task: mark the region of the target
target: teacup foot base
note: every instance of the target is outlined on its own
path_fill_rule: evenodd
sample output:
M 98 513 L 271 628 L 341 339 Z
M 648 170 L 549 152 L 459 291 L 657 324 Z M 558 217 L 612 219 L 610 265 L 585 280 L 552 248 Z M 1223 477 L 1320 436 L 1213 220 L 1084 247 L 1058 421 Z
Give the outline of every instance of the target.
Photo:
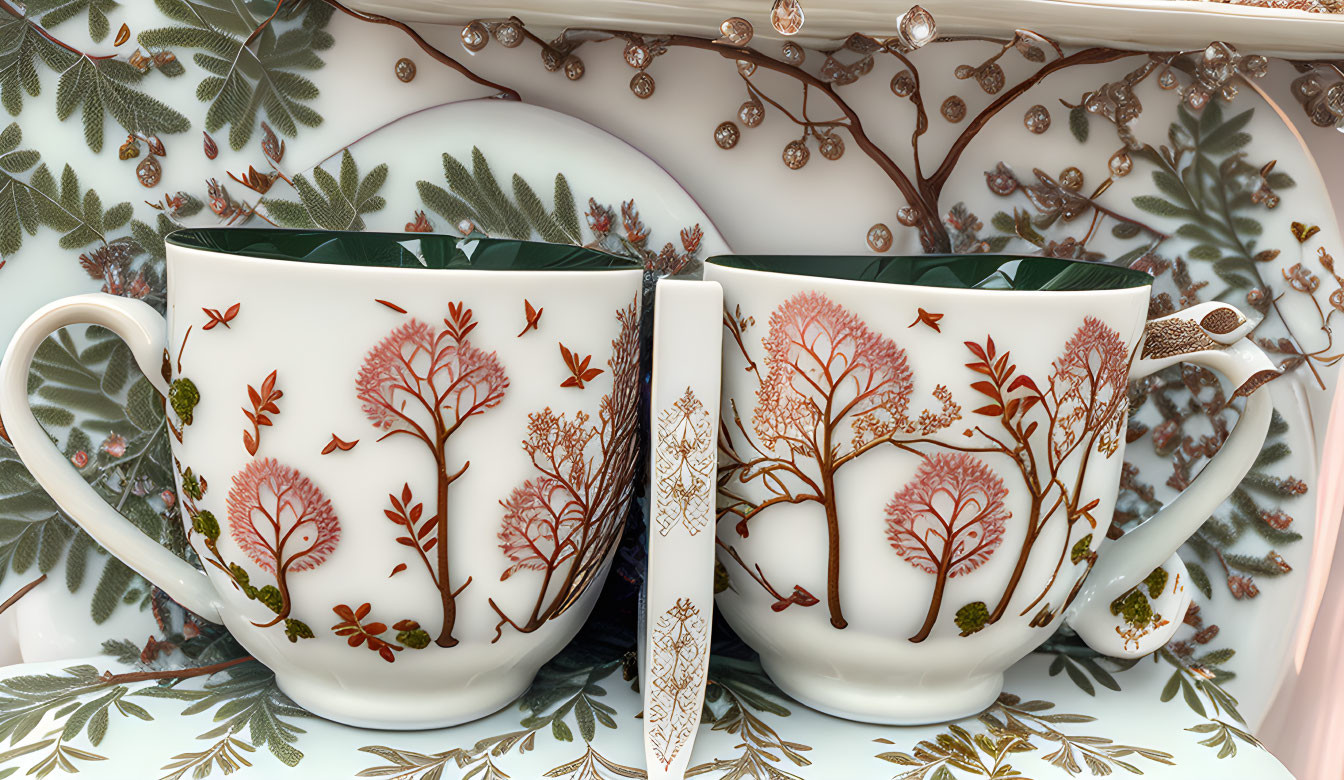
M 339 723 L 362 728 L 394 730 L 421 730 L 455 726 L 482 718 L 506 708 L 527 690 L 534 675 L 511 670 L 481 676 L 472 680 L 469 687 L 446 690 L 429 685 L 418 691 L 399 690 L 395 691 L 343 687 L 333 679 L 291 675 L 277 678 L 278 687 L 297 704 L 313 714 Z
M 1003 676 L 999 674 L 936 685 L 915 679 L 905 686 L 889 681 L 847 679 L 822 675 L 786 661 L 762 657 L 763 668 L 781 690 L 812 709 L 841 718 L 873 724 L 905 726 L 932 724 L 955 720 L 978 714 L 993 704 L 1003 690 Z

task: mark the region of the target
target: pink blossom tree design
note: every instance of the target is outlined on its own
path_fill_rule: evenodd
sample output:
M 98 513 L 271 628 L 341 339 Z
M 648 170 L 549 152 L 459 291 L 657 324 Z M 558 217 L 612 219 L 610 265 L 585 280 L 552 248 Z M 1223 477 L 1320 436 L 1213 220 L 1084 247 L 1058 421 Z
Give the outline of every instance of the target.
M 314 483 L 294 468 L 281 464 L 270 457 L 252 461 L 234 476 L 227 502 L 231 535 L 242 551 L 264 571 L 274 576 L 279 593 L 276 618 L 266 623 L 257 623 L 264 628 L 288 618 L 292 605 L 287 576 L 292 572 L 312 569 L 324 562 L 334 550 L 340 537 L 340 525 L 330 503 Z
M 910 641 L 921 642 L 928 637 L 937 619 L 948 579 L 972 572 L 988 561 L 1003 541 L 1005 525 L 1011 514 L 1003 504 L 1007 491 L 1002 480 L 980 459 L 963 452 L 926 456 L 909 483 L 896 493 L 886 508 L 888 539 L 898 554 L 916 568 L 935 575 L 935 584 L 925 621 Z
M 557 414 L 549 408 L 531 414 L 522 446 L 537 474 L 512 490 L 508 498 L 500 502 L 505 512 L 499 533 L 500 545 L 511 564 L 500 577 L 502 582 L 522 572 L 540 573 L 537 595 L 526 618 L 513 618 L 492 598 L 489 603 L 499 616 L 496 641 L 506 624 L 523 633 L 531 633 L 572 606 L 595 579 L 618 541 L 633 491 L 638 445 L 639 386 L 639 319 L 634 303 L 615 312 L 619 329 L 608 365 L 613 388 L 601 398 L 596 420 L 585 413 Z
M 420 440 L 431 452 L 437 471 L 437 511 L 425 524 L 411 528 L 415 532 L 398 538 L 399 543 L 415 548 L 440 596 L 443 617 L 441 630 L 435 642 L 443 648 L 458 644 L 452 635 L 456 618 L 456 598 L 470 583 L 470 578 L 454 589 L 449 573 L 447 504 L 449 487 L 467 471 L 471 462 L 449 469 L 448 440 L 469 419 L 501 404 L 510 381 L 496 354 L 473 346 L 468 336 L 477 326 L 472 311 L 459 302 L 452 303 L 440 329 L 414 318 L 395 329 L 369 352 L 356 380 L 357 395 L 373 427 L 386 432 L 379 440 L 402 434 Z
M 914 384 L 904 351 L 853 313 L 822 294 L 810 290 L 791 296 L 772 313 L 764 345 L 766 371 L 763 375 L 747 353 L 739 325 L 730 317 L 725 320 L 759 382 L 756 411 L 752 420 L 755 442 L 738 420 L 738 430 L 755 457 L 739 455 L 731 430 L 725 429 L 721 438 L 722 461 L 720 495 L 728 501 L 719 513 L 738 515 L 737 533 L 748 537 L 752 519 L 774 505 L 814 502 L 825 508 L 828 557 L 826 601 L 832 626 L 845 628 L 840 589 L 840 524 L 835 483 L 836 472 L 864 452 L 912 429 L 906 413 Z M 772 496 L 758 503 L 733 494 L 729 486 L 733 477 L 743 483 L 758 481 Z

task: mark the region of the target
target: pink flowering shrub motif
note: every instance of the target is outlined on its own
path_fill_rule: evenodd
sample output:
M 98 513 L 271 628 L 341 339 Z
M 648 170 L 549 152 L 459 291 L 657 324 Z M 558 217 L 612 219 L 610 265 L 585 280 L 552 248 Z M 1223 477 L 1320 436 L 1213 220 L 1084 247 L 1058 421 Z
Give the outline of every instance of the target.
M 870 328 L 861 318 L 822 294 L 810 290 L 790 297 L 772 313 L 764 340 L 764 373 L 749 353 L 743 334 L 751 322 L 729 316 L 724 321 L 759 384 L 751 431 L 734 418 L 735 429 L 725 427 L 720 438 L 720 517 L 737 516 L 736 532 L 746 538 L 757 515 L 776 505 L 812 503 L 822 505 L 826 516 L 828 564 L 825 601 L 833 627 L 846 627 L 840 590 L 840 523 L 835 482 L 837 472 L 864 452 L 898 438 L 927 436 L 959 419 L 960 410 L 943 387 L 934 392 L 943 405 L 940 416 L 925 412 L 915 421 L 907 416 L 914 380 L 904 351 L 892 340 Z M 779 612 L 792 605 L 811 606 L 819 601 L 800 585 L 793 585 L 794 598 L 785 598 L 758 567 L 749 567 L 730 545 L 725 549 L 761 587 L 775 598 Z M 756 502 L 738 494 L 734 484 L 758 484 L 770 497 Z
M 293 605 L 288 582 L 290 573 L 314 568 L 323 563 L 336 548 L 341 532 L 339 523 L 330 503 L 314 483 L 295 469 L 267 457 L 250 463 L 234 476 L 227 503 L 231 536 L 240 549 L 263 571 L 275 577 L 278 603 L 269 605 L 277 612 L 275 619 L 257 625 L 264 627 L 276 624 L 289 617 Z
M 436 644 L 442 647 L 455 647 L 456 598 L 470 583 L 470 578 L 454 588 L 448 561 L 449 520 L 447 514 L 449 487 L 466 473 L 470 464 L 450 465 L 449 441 L 466 421 L 501 404 L 510 381 L 495 352 L 487 352 L 472 345 L 469 335 L 477 326 L 472 310 L 460 302 L 450 304 L 441 329 L 414 318 L 396 328 L 369 352 L 356 380 L 356 393 L 372 426 L 384 433 L 380 440 L 401 434 L 421 441 L 434 458 L 437 476 L 435 512 L 422 520 L 418 513 L 411 517 L 409 487 L 404 487 L 401 505 L 393 498 L 393 509 L 385 513 L 404 533 L 397 538 L 398 543 L 414 549 L 441 598 L 442 621 Z
M 938 621 L 948 578 L 967 575 L 988 561 L 1004 543 L 1009 478 L 1025 494 L 1024 539 L 998 600 L 968 603 L 957 610 L 956 624 L 967 635 L 1001 619 L 1013 601 L 1037 539 L 1056 516 L 1063 516 L 1070 544 L 1061 545 L 1050 581 L 1018 614 L 1036 613 L 1032 625 L 1047 626 L 1068 607 L 1078 588 L 1055 604 L 1045 602 L 1068 562 L 1090 568 L 1096 561 L 1089 534 L 1073 543 L 1074 526 L 1084 521 L 1095 531 L 1100 500 L 1084 493 L 1083 476 L 1092 457 L 1114 457 L 1123 445 L 1129 368 L 1134 357 L 1121 336 L 1096 317 L 1086 316 L 1051 365 L 1045 383 L 1019 371 L 1011 355 L 987 336 L 984 342 L 967 341 L 970 397 L 980 397 L 960 438 L 940 435 L 964 416 L 951 388 L 939 385 L 930 392 L 938 405 L 915 414 L 910 409 L 914 378 L 904 350 L 851 311 L 815 290 L 791 295 L 771 313 L 759 360 L 754 359 L 745 336 L 756 320 L 739 312 L 725 313 L 724 324 L 756 382 L 756 408 L 747 421 L 737 408 L 720 428 L 719 520 L 735 516 L 734 531 L 744 539 L 758 523 L 757 517 L 774 506 L 817 504 L 824 510 L 827 533 L 826 593 L 820 600 L 801 584 L 776 588 L 760 565 L 747 560 L 722 536 L 719 549 L 774 599 L 774 611 L 825 603 L 833 627 L 846 628 L 840 584 L 841 525 L 836 493 L 836 473 L 864 453 L 887 444 L 922 457 L 922 465 L 886 507 L 887 541 L 909 564 L 936 577 L 924 624 L 909 638 L 915 643 L 926 639 Z M 757 486 L 749 497 L 743 485 Z M 1080 584 L 1086 570 L 1071 578 Z
M 1062 462 L 1081 444 L 1084 437 L 1095 432 L 1097 448 L 1110 457 L 1118 448 L 1127 406 L 1127 390 L 1129 370 L 1129 352 L 1119 334 L 1094 317 L 1086 316 L 1083 324 L 1066 344 L 1062 355 L 1054 362 L 1052 379 L 1049 392 L 1055 412 L 1051 433 L 1051 457 L 1056 462 Z
M 964 453 L 933 454 L 922 462 L 910 483 L 897 492 L 886 509 L 888 539 L 897 553 L 913 566 L 937 577 L 924 624 L 909 641 L 920 642 L 927 638 L 937 619 L 948 579 L 970 573 L 988 561 L 1003 541 L 1005 523 L 1011 516 L 1003 504 L 1008 492 L 1002 480 L 980 459 Z
M 525 617 L 512 616 L 492 598 L 489 603 L 499 617 L 494 640 L 500 639 L 505 624 L 522 633 L 531 633 L 572 606 L 595 579 L 618 542 L 632 493 L 638 445 L 639 380 L 639 321 L 635 303 L 616 311 L 619 330 L 607 364 L 613 387 L 600 401 L 596 420 L 581 411 L 571 415 L 553 412 L 549 407 L 531 414 L 522 446 L 537 474 L 516 487 L 500 502 L 504 512 L 499 533 L 500 547 L 511 562 L 500 578 L 503 582 L 524 572 L 537 577 L 537 595 Z

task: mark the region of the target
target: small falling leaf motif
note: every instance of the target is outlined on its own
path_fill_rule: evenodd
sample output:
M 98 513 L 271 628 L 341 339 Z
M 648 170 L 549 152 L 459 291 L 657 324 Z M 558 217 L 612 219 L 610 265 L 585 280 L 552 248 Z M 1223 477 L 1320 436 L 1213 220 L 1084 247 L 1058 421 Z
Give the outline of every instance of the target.
M 129 40 L 131 33 L 129 26 L 124 22 L 119 29 L 114 41 L 114 46 L 119 47 L 125 44 Z
M 559 345 L 562 357 L 572 375 L 561 382 L 561 387 L 575 387 L 583 390 L 587 383 L 604 372 L 601 368 L 589 368 L 592 356 L 585 356 L 580 359 L 577 353 L 571 351 L 562 344 Z
M 941 332 L 939 322 L 945 315 L 941 313 L 931 313 L 922 308 L 918 308 L 918 318 L 907 327 L 913 328 L 922 323 L 933 329 L 936 332 Z
M 227 329 L 231 328 L 230 324 L 236 317 L 240 311 L 241 303 L 235 303 L 222 313 L 219 309 L 202 308 L 202 311 L 206 314 L 209 319 L 208 323 L 201 328 L 206 331 L 214 329 L 217 325 L 222 325 Z
M 524 327 L 517 337 L 520 338 L 530 330 L 539 330 L 539 321 L 545 307 L 540 308 L 534 307 L 529 300 L 525 300 L 525 317 L 526 323 Z
M 407 310 L 391 302 L 381 299 L 375 299 L 376 302 L 392 310 L 402 314 L 406 314 Z
M 407 564 L 401 563 L 395 567 L 389 575 L 389 578 L 407 569 Z
M 1299 243 L 1304 243 L 1320 231 L 1319 225 L 1307 225 L 1303 223 L 1295 221 L 1291 223 L 1291 228 L 1293 235 Z
M 203 131 L 203 145 L 205 154 L 208 159 L 213 160 L 218 156 L 218 146 L 208 132 Z
M 331 440 L 321 451 L 321 455 L 327 455 L 339 450 L 344 452 L 353 449 L 359 442 L 359 440 L 347 441 L 341 439 L 340 437 L 333 433 Z

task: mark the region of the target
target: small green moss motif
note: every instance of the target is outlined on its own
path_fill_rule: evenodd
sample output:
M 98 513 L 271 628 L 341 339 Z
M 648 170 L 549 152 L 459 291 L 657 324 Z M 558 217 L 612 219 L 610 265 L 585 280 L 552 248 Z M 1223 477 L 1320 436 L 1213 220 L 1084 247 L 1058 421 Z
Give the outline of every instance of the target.
M 192 527 L 195 531 L 211 541 L 217 540 L 221 532 L 218 521 L 211 511 L 205 510 L 191 514 Z
M 169 404 L 183 424 L 189 426 L 193 421 L 194 409 L 200 400 L 200 394 L 195 384 L 189 378 L 181 377 L 171 383 L 168 396 Z
M 990 615 L 985 603 L 977 601 L 966 604 L 957 611 L 955 617 L 955 623 L 961 630 L 961 636 L 968 636 L 982 630 L 987 623 Z
M 1149 625 L 1153 618 L 1153 611 L 1149 598 L 1136 588 L 1112 602 L 1111 607 L 1112 614 L 1119 615 L 1128 624 L 1135 627 L 1141 627 Z
M 1070 554 L 1071 563 L 1075 565 L 1086 559 L 1091 551 L 1092 534 L 1088 534 L 1077 541 L 1072 548 Z
M 428 646 L 431 640 L 429 635 L 423 628 L 409 631 L 402 631 L 397 634 L 397 641 L 412 649 L 422 649 Z
M 182 474 L 182 491 L 188 497 L 194 500 L 201 500 L 204 492 L 198 479 L 189 466 Z
M 284 607 L 283 599 L 279 590 L 275 585 L 267 585 L 256 590 L 256 599 L 271 609 L 274 613 L 279 614 Z
M 292 643 L 296 643 L 300 639 L 314 638 L 314 633 L 305 623 L 288 617 L 284 622 L 285 630 L 285 634 Z
M 393 625 L 393 629 L 397 631 L 396 638 L 398 642 L 412 649 L 422 649 L 428 646 L 431 640 L 429 634 L 423 630 L 418 622 L 410 619 L 400 621 Z
M 1149 594 L 1152 598 L 1158 598 L 1162 593 L 1169 579 L 1169 575 L 1164 569 L 1159 567 L 1151 572 L 1144 581 L 1144 585 L 1147 587 Z

